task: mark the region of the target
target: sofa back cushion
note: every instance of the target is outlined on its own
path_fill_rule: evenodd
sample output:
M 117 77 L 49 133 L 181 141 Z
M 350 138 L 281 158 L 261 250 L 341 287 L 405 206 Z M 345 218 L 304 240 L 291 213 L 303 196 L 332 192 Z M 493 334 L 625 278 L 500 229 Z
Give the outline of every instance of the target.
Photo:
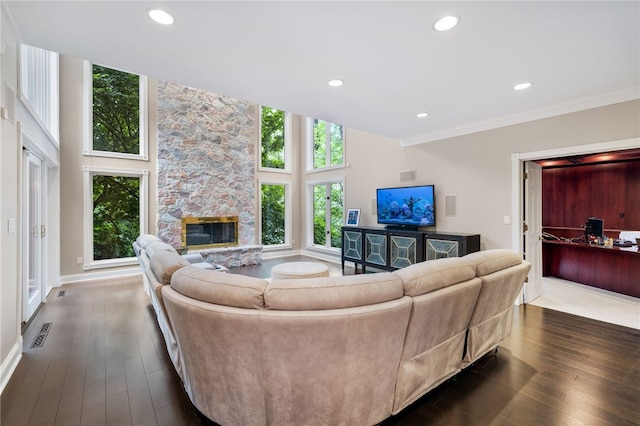
M 153 242 L 156 242 L 161 241 L 157 236 L 150 234 L 142 234 L 136 239 L 136 243 L 142 248 L 146 248 L 147 245 Z
M 180 268 L 190 265 L 190 263 L 173 251 L 157 251 L 150 259 L 150 267 L 158 282 L 164 285 L 170 284 L 172 275 Z
M 394 275 L 401 279 L 404 285 L 405 294 L 412 297 L 424 294 L 456 284 L 470 280 L 476 276 L 476 267 L 470 262 L 461 258 L 446 258 L 433 261 L 429 261 L 421 262 L 393 272 Z
M 151 258 L 157 253 L 161 251 L 170 251 L 177 254 L 177 251 L 171 246 L 161 241 L 155 241 L 150 243 L 144 248 L 148 256 Z
M 265 292 L 265 308 L 273 310 L 322 310 L 348 308 L 376 304 L 402 298 L 404 294 L 401 280 L 390 273 L 385 272 L 374 274 L 366 274 L 337 277 L 323 277 L 298 279 L 276 280 L 269 284 Z
M 260 309 L 264 308 L 264 292 L 269 282 L 263 279 L 215 271 L 191 266 L 187 266 L 175 272 L 171 280 L 171 287 L 178 292 L 188 297 L 213 304 L 243 308 Z
M 462 258 L 470 262 L 475 266 L 477 275 L 479 277 L 491 274 L 504 269 L 521 264 L 523 260 L 521 255 L 511 250 L 505 249 L 491 249 L 493 250 L 488 250 L 471 253 Z

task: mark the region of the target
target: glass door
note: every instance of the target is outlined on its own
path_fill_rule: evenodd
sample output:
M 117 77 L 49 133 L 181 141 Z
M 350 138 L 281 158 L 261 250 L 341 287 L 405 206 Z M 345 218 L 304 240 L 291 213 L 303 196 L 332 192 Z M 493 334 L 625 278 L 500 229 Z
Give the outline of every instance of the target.
M 23 267 L 23 308 L 22 321 L 28 321 L 42 302 L 43 293 L 42 282 L 42 240 L 45 230 L 42 221 L 42 205 L 41 180 L 42 160 L 25 149 L 24 153 L 23 184 L 23 198 L 24 202 L 23 217 L 25 228 L 23 239 L 24 260 Z

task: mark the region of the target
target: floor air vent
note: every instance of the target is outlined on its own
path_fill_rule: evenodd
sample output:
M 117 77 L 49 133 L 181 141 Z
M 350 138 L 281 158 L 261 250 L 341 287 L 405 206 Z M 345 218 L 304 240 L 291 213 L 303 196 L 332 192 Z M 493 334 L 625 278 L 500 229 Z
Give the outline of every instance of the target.
M 58 297 L 64 296 L 65 294 L 65 290 L 61 290 L 60 292 L 59 290 Z
M 41 330 L 40 331 L 36 336 L 30 348 L 32 349 L 35 348 L 39 348 L 43 346 L 46 338 L 50 329 L 52 325 L 51 321 L 50 323 L 45 323 L 41 326 Z

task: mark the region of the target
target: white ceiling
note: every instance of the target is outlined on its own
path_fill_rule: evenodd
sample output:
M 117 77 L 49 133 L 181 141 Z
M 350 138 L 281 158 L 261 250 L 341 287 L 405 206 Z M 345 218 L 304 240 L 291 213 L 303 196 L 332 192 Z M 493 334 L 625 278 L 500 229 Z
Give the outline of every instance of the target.
M 287 1 L 281 2 L 259 1 L 70 1 L 7 1 L 7 5 L 25 43 L 90 60 L 95 63 L 163 79 L 398 139 L 406 146 L 564 113 L 640 98 L 640 1 L 435 2 L 413 1 Z M 152 6 L 163 8 L 174 16 L 175 24 L 168 27 L 153 23 L 145 12 Z M 448 13 L 461 17 L 457 28 L 441 34 L 431 29 L 435 20 Z M 512 90 L 513 84 L 532 80 L 533 88 L 519 92 Z M 327 85 L 328 79 L 344 79 L 344 86 L 334 89 Z M 415 118 L 418 112 L 429 112 L 428 118 Z

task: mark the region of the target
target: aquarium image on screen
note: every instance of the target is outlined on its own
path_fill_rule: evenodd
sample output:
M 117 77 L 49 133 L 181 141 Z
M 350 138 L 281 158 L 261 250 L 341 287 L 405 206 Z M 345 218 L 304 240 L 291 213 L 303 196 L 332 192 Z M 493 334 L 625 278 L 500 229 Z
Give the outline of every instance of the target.
M 377 211 L 378 223 L 393 226 L 408 226 L 412 227 L 431 226 L 435 225 L 435 208 L 434 185 L 388 188 L 381 188 L 377 189 Z

